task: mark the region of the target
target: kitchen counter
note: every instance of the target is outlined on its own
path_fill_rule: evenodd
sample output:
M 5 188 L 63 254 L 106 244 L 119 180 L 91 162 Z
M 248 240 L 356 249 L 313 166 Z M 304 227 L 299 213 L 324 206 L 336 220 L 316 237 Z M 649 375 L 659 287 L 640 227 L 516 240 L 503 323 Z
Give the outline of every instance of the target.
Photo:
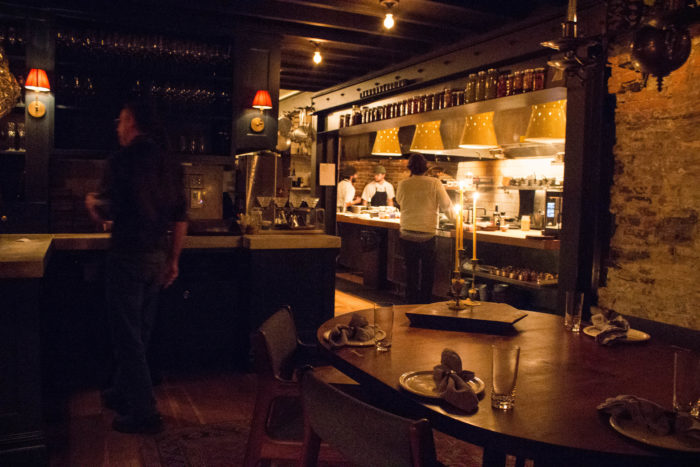
M 248 249 L 253 250 L 276 250 L 299 249 L 330 249 L 340 248 L 341 244 L 341 238 L 336 236 L 321 234 L 305 234 L 267 234 L 245 235 L 243 238 L 243 246 Z
M 557 239 L 542 239 L 536 238 L 542 236 L 541 231 L 537 230 L 524 231 L 517 229 L 510 229 L 504 232 L 500 231 L 477 231 L 477 241 L 491 243 L 536 249 L 551 250 L 558 250 L 561 242 Z M 372 227 L 377 227 L 398 230 L 400 227 L 400 219 L 386 219 L 372 218 L 365 214 L 346 214 L 337 213 L 336 218 L 337 222 L 341 222 Z M 454 229 L 450 230 L 438 230 L 438 236 L 452 238 L 454 237 Z M 465 236 L 465 241 L 471 241 L 471 237 L 472 233 L 468 226 L 465 226 L 464 234 Z

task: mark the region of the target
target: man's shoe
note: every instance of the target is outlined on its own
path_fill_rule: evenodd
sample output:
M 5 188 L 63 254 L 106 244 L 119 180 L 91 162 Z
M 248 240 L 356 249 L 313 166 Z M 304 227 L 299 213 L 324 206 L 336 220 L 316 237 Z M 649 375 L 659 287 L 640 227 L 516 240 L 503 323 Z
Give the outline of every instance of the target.
M 163 423 L 161 415 L 157 413 L 143 417 L 137 417 L 132 414 L 124 415 L 119 415 L 113 420 L 112 428 L 116 431 L 124 433 L 134 433 L 155 434 L 163 431 Z
M 110 388 L 102 391 L 101 396 L 103 406 L 111 410 L 115 411 L 120 415 L 125 415 L 129 413 L 130 406 L 128 402 L 121 394 L 117 393 L 114 389 Z

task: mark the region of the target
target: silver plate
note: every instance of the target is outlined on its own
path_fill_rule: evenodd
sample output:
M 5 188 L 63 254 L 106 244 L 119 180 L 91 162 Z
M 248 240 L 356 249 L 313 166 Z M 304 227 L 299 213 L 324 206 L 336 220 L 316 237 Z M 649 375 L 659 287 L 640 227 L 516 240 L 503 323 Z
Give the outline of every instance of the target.
M 423 397 L 434 398 L 440 398 L 440 395 L 437 393 L 432 370 L 426 370 L 422 371 L 413 371 L 402 374 L 399 379 L 400 386 L 407 391 Z M 473 390 L 475 394 L 481 394 L 485 389 L 485 383 L 476 376 L 467 382 Z
M 362 347 L 371 346 L 375 345 L 375 337 L 371 338 L 371 339 L 364 341 L 355 340 L 349 339 L 346 345 L 353 347 Z M 380 329 L 376 331 L 376 335 L 380 340 L 384 338 L 387 334 L 382 330 Z M 329 338 L 331 330 L 324 332 L 323 337 L 326 341 L 330 341 Z
M 623 435 L 640 442 L 653 446 L 672 450 L 690 452 L 700 452 L 700 439 L 680 433 L 680 434 L 659 435 L 652 433 L 645 427 L 639 425 L 628 419 L 615 415 L 610 417 L 609 422 L 612 428 Z
M 650 339 L 650 335 L 642 331 L 637 330 L 633 329 L 628 329 L 627 336 L 619 339 L 620 342 L 631 343 L 643 342 Z M 602 331 L 594 326 L 588 326 L 583 329 L 583 333 L 591 337 L 595 337 Z

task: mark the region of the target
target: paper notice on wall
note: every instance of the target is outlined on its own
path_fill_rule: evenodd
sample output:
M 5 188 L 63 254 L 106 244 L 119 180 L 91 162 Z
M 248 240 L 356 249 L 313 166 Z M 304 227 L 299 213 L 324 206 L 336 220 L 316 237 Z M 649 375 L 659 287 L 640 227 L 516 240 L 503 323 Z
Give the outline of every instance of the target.
M 335 177 L 335 164 L 329 163 L 320 163 L 319 166 L 319 184 L 322 186 L 333 186 L 336 184 Z

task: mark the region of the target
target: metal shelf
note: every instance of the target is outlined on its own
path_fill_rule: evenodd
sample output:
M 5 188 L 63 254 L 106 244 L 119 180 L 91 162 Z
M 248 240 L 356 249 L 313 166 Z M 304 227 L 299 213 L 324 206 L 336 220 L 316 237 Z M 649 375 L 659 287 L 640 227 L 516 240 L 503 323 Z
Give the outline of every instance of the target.
M 500 111 L 521 108 L 543 103 L 566 99 L 568 90 L 564 87 L 556 87 L 547 89 L 471 103 L 463 105 L 409 115 L 341 128 L 338 131 L 340 136 L 350 136 L 373 132 L 385 129 L 410 126 L 425 122 L 463 117 L 480 113 L 492 111 Z

